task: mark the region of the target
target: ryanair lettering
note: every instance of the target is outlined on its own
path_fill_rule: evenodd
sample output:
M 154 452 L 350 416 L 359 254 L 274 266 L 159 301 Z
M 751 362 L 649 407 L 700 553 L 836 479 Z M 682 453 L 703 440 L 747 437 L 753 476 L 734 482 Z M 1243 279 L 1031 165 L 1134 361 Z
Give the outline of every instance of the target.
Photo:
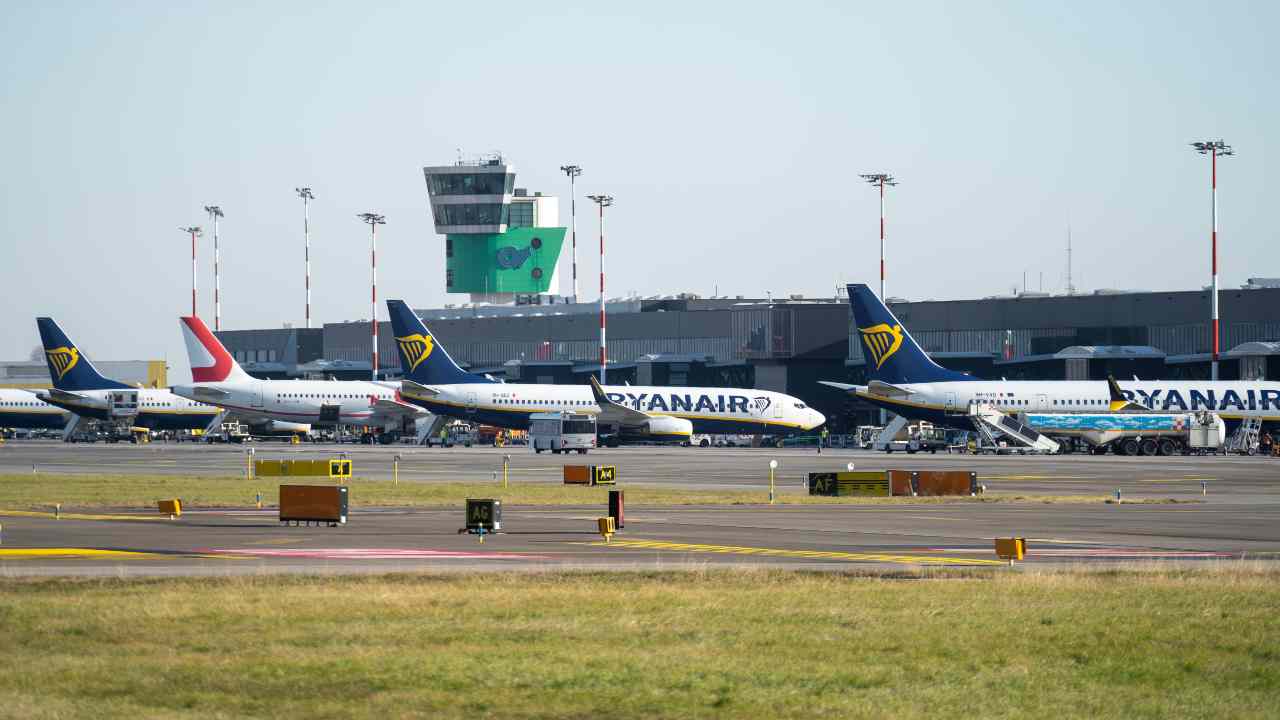
M 888 359 L 898 351 L 903 341 L 903 331 L 900 325 L 895 325 L 891 327 L 886 322 L 867 328 L 859 328 L 863 341 L 876 363 L 876 369 L 880 368 Z
M 396 338 L 401 350 L 410 363 L 410 367 L 404 372 L 412 372 L 432 353 L 434 344 L 431 336 L 416 333 L 411 335 Z
M 1280 411 L 1280 390 L 1264 389 L 1258 390 L 1248 389 L 1243 397 L 1234 389 L 1227 389 L 1219 398 L 1213 389 L 1200 390 L 1191 389 L 1186 398 L 1176 389 L 1155 389 L 1150 391 L 1139 390 L 1135 391 L 1127 390 L 1122 391 L 1126 399 L 1136 402 L 1154 410 L 1175 411 L 1190 411 L 1205 410 L 1222 412 L 1237 411 Z
M 60 381 L 78 363 L 79 355 L 77 348 L 65 346 L 46 351 L 47 356 L 50 364 L 55 370 Z
M 610 400 L 619 404 L 626 405 L 638 411 L 651 412 L 678 413 L 686 412 L 696 414 L 720 413 L 761 414 L 763 410 L 753 411 L 752 399 L 742 395 L 716 395 L 700 394 L 695 397 L 689 393 L 614 393 L 606 393 Z

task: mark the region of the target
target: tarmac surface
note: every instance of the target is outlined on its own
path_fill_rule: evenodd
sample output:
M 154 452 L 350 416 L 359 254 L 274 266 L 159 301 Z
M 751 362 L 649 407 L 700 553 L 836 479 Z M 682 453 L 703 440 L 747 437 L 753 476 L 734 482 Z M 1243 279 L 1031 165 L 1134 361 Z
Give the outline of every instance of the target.
M 345 527 L 281 526 L 273 509 L 187 510 L 177 521 L 158 517 L 153 511 L 64 508 L 62 518 L 0 507 L 0 576 L 53 575 L 223 575 L 253 573 L 344 573 L 582 569 L 637 570 L 699 568 L 711 565 L 763 566 L 831 570 L 995 566 L 992 538 L 1018 536 L 1028 538 L 1028 564 L 1113 564 L 1119 561 L 1195 562 L 1280 558 L 1280 459 L 1240 457 L 1184 457 L 891 455 L 849 450 L 639 447 L 596 450 L 586 456 L 535 455 L 521 447 L 502 449 L 256 444 L 256 458 L 329 457 L 346 452 L 360 478 L 390 478 L 393 456 L 400 454 L 400 482 L 490 481 L 510 454 L 513 482 L 559 483 L 564 464 L 616 464 L 621 487 L 651 485 L 767 492 L 769 459 L 779 460 L 777 481 L 780 493 L 800 493 L 806 472 L 855 469 L 968 470 L 991 492 L 1041 497 L 1092 495 L 1093 502 L 926 503 L 904 498 L 889 505 L 628 506 L 624 526 L 607 544 L 595 531 L 595 519 L 607 513 L 602 506 L 504 507 L 503 532 L 484 541 L 457 531 L 464 525 L 462 509 L 354 508 Z M 181 444 L 66 445 L 53 441 L 11 441 L 0 448 L 0 475 L 37 472 L 232 476 L 244 473 L 246 447 Z M 1119 489 L 1126 503 L 1103 503 Z

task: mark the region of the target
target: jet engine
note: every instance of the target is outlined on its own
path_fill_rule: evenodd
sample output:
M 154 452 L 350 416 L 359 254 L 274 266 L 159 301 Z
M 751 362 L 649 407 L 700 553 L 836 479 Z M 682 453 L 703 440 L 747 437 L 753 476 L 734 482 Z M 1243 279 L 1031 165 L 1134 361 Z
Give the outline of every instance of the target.
M 677 442 L 685 442 L 689 440 L 692 434 L 692 422 L 686 419 L 668 416 L 654 416 L 645 423 L 643 433 L 651 436 L 655 440 Z
M 269 434 L 304 434 L 310 432 L 311 428 L 309 424 L 275 420 L 269 420 L 259 423 L 255 423 L 251 426 L 256 433 Z

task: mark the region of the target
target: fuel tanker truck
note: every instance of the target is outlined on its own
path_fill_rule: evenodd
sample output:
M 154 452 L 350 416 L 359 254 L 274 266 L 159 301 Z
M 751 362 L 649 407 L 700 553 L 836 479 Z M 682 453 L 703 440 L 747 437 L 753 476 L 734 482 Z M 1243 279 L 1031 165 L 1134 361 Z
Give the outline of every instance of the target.
M 1092 413 L 1028 413 L 1020 417 L 1026 425 L 1059 442 L 1062 452 L 1070 452 L 1078 440 L 1084 442 L 1093 454 L 1103 454 L 1109 450 L 1120 455 L 1170 455 L 1194 453 L 1215 453 L 1221 449 L 1227 437 L 1225 423 L 1217 414 L 1207 411 L 1175 413 L 1148 412 Z

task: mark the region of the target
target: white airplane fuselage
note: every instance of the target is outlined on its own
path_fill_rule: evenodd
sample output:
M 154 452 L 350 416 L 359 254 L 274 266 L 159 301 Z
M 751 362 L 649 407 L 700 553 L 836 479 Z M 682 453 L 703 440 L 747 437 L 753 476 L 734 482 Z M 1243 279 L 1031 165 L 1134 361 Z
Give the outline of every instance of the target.
M 359 381 L 284 380 L 264 380 L 252 379 L 247 381 L 194 383 L 174 387 L 175 393 L 225 408 L 248 420 L 266 420 L 307 424 L 334 424 L 372 426 L 383 426 L 390 418 L 388 413 L 378 408 L 378 403 L 396 403 L 400 383 Z
M 722 388 L 639 386 L 613 386 L 602 388 L 610 400 L 642 412 L 690 420 L 696 433 L 777 433 L 812 429 L 825 421 L 822 415 L 792 396 L 767 390 L 741 390 Z M 460 384 L 429 386 L 436 393 L 430 396 L 415 396 L 412 402 L 436 413 L 514 429 L 528 428 L 530 414 L 561 411 L 597 414 L 601 411 L 590 386 L 505 383 L 465 383 Z
M 36 396 L 33 391 L 6 388 L 0 390 L 0 427 L 16 429 L 62 429 L 70 419 L 70 413 L 58 407 L 45 402 Z
M 859 398 L 914 420 L 925 420 L 962 429 L 969 429 L 966 413 L 970 403 L 988 404 L 1008 413 L 1028 412 L 1051 413 L 1108 412 L 1110 399 L 1108 383 L 1104 381 L 987 381 L 975 380 L 925 383 L 895 383 L 890 391 L 860 385 L 853 390 Z M 1153 410 L 1173 412 L 1211 410 L 1231 424 L 1252 416 L 1268 422 L 1280 422 L 1280 383 L 1263 381 L 1119 381 L 1118 385 L 1127 399 Z

